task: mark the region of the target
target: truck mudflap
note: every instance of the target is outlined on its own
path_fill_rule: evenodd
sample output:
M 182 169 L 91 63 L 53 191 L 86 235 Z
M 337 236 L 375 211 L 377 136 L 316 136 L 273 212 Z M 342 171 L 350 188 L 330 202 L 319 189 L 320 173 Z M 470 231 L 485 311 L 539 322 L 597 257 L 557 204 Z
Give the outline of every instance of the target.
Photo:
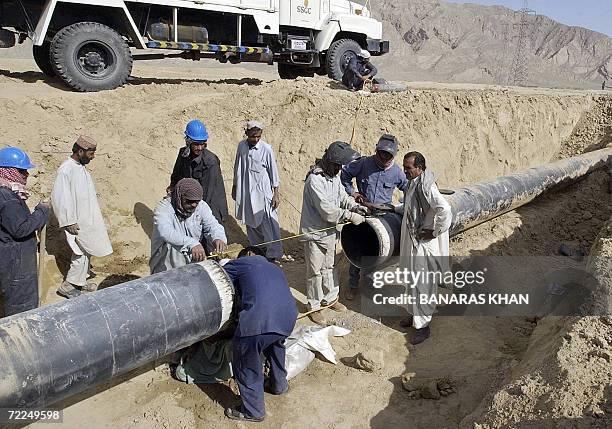
M 228 45 L 210 44 L 186 42 L 147 41 L 146 47 L 152 49 L 188 50 L 195 50 L 207 52 L 228 52 L 250 54 L 270 54 L 271 52 L 270 48 L 266 47 L 252 47 Z
M 367 39 L 367 50 L 372 53 L 376 55 L 381 55 L 389 52 L 390 50 L 389 40 Z

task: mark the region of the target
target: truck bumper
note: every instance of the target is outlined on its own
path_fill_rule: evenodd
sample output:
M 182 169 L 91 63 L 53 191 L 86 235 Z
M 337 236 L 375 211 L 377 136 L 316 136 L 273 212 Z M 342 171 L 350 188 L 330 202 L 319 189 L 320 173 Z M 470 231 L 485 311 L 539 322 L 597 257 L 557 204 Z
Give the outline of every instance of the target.
M 381 55 L 389 52 L 390 49 L 388 40 L 367 39 L 367 50 L 375 55 Z

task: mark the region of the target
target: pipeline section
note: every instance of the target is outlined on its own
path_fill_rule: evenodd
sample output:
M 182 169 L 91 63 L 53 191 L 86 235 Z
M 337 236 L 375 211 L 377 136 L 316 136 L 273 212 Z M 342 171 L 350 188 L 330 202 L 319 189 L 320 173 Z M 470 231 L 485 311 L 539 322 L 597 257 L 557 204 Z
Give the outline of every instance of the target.
M 612 159 L 612 148 L 600 150 L 524 170 L 505 176 L 481 182 L 455 190 L 453 194 L 446 197 L 451 206 L 453 216 L 450 231 L 451 236 L 455 235 L 526 204 L 545 192 L 572 184 L 594 171 L 607 168 Z M 362 225 L 347 224 L 342 229 L 341 240 L 346 256 L 353 265 L 366 269 L 374 269 L 386 263 L 391 257 L 399 255 L 401 224 L 401 214 L 387 213 L 378 217 L 368 217 Z
M 216 262 L 208 260 L 117 285 L 72 299 L 5 318 L 0 320 L 0 407 L 45 407 L 190 345 L 218 332 L 230 318 L 233 304 L 233 285 L 226 273 Z

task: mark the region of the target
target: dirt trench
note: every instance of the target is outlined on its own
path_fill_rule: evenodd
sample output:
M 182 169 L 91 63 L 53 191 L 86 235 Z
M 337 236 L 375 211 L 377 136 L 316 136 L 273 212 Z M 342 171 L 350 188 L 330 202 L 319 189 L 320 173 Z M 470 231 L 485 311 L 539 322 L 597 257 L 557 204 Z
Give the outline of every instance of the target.
M 117 91 L 97 94 L 73 94 L 51 86 L 25 65 L 23 73 L 0 73 L 0 113 L 13 125 L 0 135 L 0 144 L 18 144 L 33 152 L 41 167 L 30 184 L 41 195 L 49 192 L 55 169 L 65 157 L 71 141 L 79 132 L 96 135 L 103 143 L 91 168 L 115 248 L 114 257 L 95 261 L 97 274 L 104 287 L 146 274 L 152 209 L 163 193 L 181 138 L 181 129 L 191 117 L 201 117 L 211 124 L 211 148 L 220 156 L 227 181 L 244 120 L 254 116 L 269 124 L 265 136 L 277 152 L 285 191 L 281 219 L 285 236 L 295 232 L 299 218 L 303 172 L 328 143 L 338 138 L 349 139 L 356 123 L 355 146 L 364 154 L 370 153 L 380 133 L 391 132 L 399 137 L 402 151 L 417 149 L 425 153 L 442 186 L 451 187 L 496 176 L 609 144 L 612 138 L 610 100 L 595 92 L 537 90 L 510 91 L 495 87 L 461 87 L 413 88 L 407 94 L 381 94 L 360 100 L 319 78 L 290 82 L 275 81 L 271 76 L 219 78 L 210 71 L 178 76 L 176 70 L 137 69 L 134 81 Z M 346 314 L 326 314 L 337 324 L 353 330 L 348 336 L 331 340 L 340 359 L 371 348 L 381 349 L 384 359 L 383 370 L 370 374 L 343 364 L 333 365 L 316 359 L 307 370 L 291 382 L 291 390 L 285 397 L 266 396 L 267 418 L 262 427 L 305 427 L 314 423 L 328 428 L 371 427 L 516 427 L 600 419 L 609 377 L 591 378 L 578 386 L 585 393 L 574 402 L 568 396 L 546 409 L 542 397 L 567 387 L 548 382 L 549 391 L 528 381 L 524 392 L 515 380 L 526 375 L 540 381 L 535 354 L 557 355 L 563 337 L 586 319 L 552 321 L 510 317 L 437 317 L 432 324 L 432 338 L 416 348 L 407 343 L 411 332 L 400 328 L 397 319 L 373 319 L 362 316 L 357 300 Z M 451 254 L 474 258 L 489 254 L 507 258 L 505 273 L 519 273 L 519 282 L 541 288 L 547 285 L 546 273 L 537 261 L 517 263 L 512 257 L 552 256 L 556 268 L 587 266 L 557 253 L 561 243 L 587 252 L 612 214 L 605 173 L 596 173 L 579 183 L 462 234 L 452 241 Z M 184 385 L 171 378 L 164 362 L 158 362 L 66 402 L 63 427 L 82 427 L 85 418 L 88 426 L 141 428 L 242 427 L 224 418 L 223 409 L 237 400 L 226 387 Z M 422 377 L 451 379 L 457 393 L 436 400 L 412 400 L 402 387 L 401 376 L 406 370 Z M 66 255 L 61 235 L 51 227 L 48 249 L 50 256 L 45 303 L 56 301 L 53 286 L 59 282 Z M 304 293 L 304 272 L 299 245 L 286 246 L 298 259 L 283 266 L 292 287 Z M 507 400 L 504 391 L 517 392 L 508 395 L 525 399 L 520 412 L 514 412 L 514 402 Z M 234 241 L 245 241 L 241 226 L 229 225 Z M 594 374 L 610 376 L 610 366 L 598 361 Z M 601 320 L 596 337 L 607 336 L 610 328 Z M 340 256 L 341 284 L 346 284 L 346 262 Z M 587 398 L 600 408 L 588 411 Z M 586 367 L 590 361 L 578 360 L 574 365 Z

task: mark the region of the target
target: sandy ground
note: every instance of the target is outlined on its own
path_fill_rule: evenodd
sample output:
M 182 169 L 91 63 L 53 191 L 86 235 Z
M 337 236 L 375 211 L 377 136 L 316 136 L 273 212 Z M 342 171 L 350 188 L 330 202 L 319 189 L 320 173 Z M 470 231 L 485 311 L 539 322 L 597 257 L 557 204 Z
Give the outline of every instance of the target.
M 273 70 L 208 67 L 162 68 L 138 64 L 131 83 L 116 91 L 93 94 L 75 94 L 39 74 L 29 60 L 4 60 L 0 62 L 0 113 L 3 117 L 0 144 L 24 146 L 41 166 L 29 182 L 39 198 L 50 191 L 55 171 L 78 133 L 90 134 L 100 141 L 99 156 L 90 164 L 116 254 L 94 264 L 103 287 L 147 274 L 148 239 L 151 229 L 151 209 L 164 192 L 186 121 L 200 116 L 211 128 L 210 148 L 220 157 L 229 191 L 231 168 L 243 121 L 254 116 L 269 125 L 265 135 L 278 154 L 282 185 L 281 220 L 285 237 L 295 232 L 299 218 L 302 180 L 308 167 L 328 143 L 338 138 L 350 139 L 362 153 L 370 153 L 380 133 L 391 132 L 400 138 L 402 153 L 410 148 L 423 151 L 444 188 L 492 177 L 610 143 L 610 101 L 597 92 L 511 89 L 482 86 L 419 84 L 406 93 L 359 97 L 322 78 L 285 82 L 277 81 Z M 532 334 L 540 324 L 524 317 L 437 317 L 432 324 L 433 337 L 417 348 L 407 344 L 411 331 L 400 330 L 397 319 L 374 320 L 361 315 L 359 301 L 354 301 L 347 313 L 326 315 L 353 333 L 331 341 L 340 359 L 372 348 L 383 350 L 384 369 L 370 374 L 341 363 L 335 365 L 316 359 L 306 371 L 290 382 L 291 391 L 284 397 L 266 396 L 267 418 L 262 427 L 302 427 L 314 424 L 331 428 L 400 426 L 420 428 L 473 427 L 474 422 L 490 427 L 507 427 L 512 425 L 495 393 L 512 383 L 534 341 Z M 561 242 L 588 250 L 612 213 L 605 174 L 594 174 L 587 180 L 467 232 L 452 241 L 452 255 L 554 256 L 554 268 L 585 267 L 585 263 L 557 255 Z M 132 427 L 136 428 L 243 427 L 224 418 L 223 409 L 237 400 L 225 386 L 192 386 L 171 379 L 164 363 L 158 362 L 116 381 L 67 401 L 63 427 Z M 438 400 L 411 400 L 401 384 L 401 374 L 414 371 L 418 377 L 449 378 L 458 392 Z M 45 304 L 59 300 L 53 291 L 65 269 L 66 253 L 58 229 L 50 228 L 47 250 L 50 254 L 43 295 Z M 567 397 L 550 413 L 550 422 L 591 422 L 585 401 Z M 517 263 L 508 258 L 506 275 L 519 273 L 519 281 L 531 287 L 546 287 L 546 272 L 537 261 Z M 597 368 L 598 377 L 584 385 L 585 397 L 605 403 L 605 387 L 610 384 L 610 365 L 602 362 Z M 300 247 L 289 241 L 286 250 L 299 258 L 283 267 L 293 288 L 304 293 L 304 267 L 299 263 Z M 231 241 L 244 242 L 244 232 L 238 224 L 229 224 Z M 538 411 L 526 408 L 525 414 L 515 414 L 520 426 Z M 343 286 L 346 281 L 346 261 L 339 256 Z

